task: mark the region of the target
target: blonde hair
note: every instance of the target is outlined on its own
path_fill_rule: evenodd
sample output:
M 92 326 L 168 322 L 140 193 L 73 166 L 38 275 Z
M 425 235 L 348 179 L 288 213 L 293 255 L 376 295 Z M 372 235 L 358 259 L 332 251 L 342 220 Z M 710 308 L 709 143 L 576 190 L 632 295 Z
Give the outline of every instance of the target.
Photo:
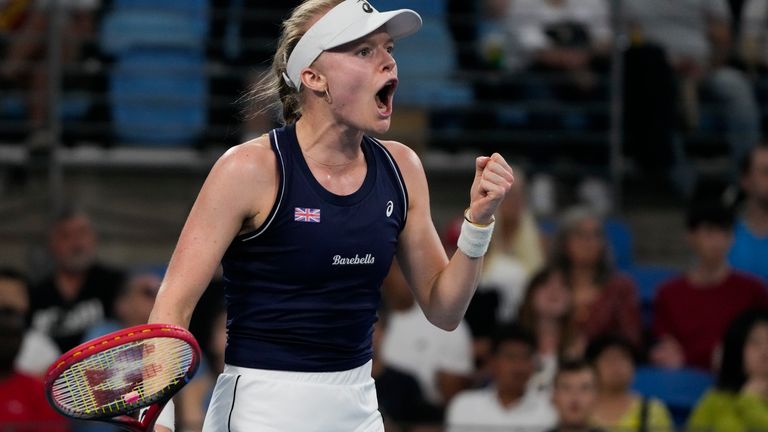
M 300 92 L 286 83 L 282 76 L 286 71 L 288 58 L 295 46 L 309 28 L 309 24 L 316 17 L 325 13 L 342 2 L 344 0 L 306 0 L 290 12 L 290 16 L 283 22 L 282 30 L 270 70 L 266 71 L 252 88 L 246 98 L 252 108 L 252 117 L 267 112 L 280 112 L 279 120 L 284 124 L 295 123 L 301 116 L 302 100 Z

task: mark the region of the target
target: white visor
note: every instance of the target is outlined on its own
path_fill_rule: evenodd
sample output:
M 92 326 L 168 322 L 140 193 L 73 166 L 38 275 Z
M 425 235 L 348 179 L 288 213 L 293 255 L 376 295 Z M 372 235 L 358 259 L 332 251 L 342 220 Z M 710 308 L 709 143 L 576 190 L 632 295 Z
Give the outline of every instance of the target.
M 287 73 L 283 73 L 283 78 L 288 85 L 298 90 L 301 86 L 300 74 L 303 69 L 311 65 L 322 52 L 356 40 L 369 34 L 384 26 L 388 34 L 395 40 L 413 34 L 421 27 L 422 21 L 420 16 L 413 10 L 405 9 L 383 12 L 379 12 L 365 0 L 345 0 L 321 17 L 301 38 L 289 56 L 287 63 Z

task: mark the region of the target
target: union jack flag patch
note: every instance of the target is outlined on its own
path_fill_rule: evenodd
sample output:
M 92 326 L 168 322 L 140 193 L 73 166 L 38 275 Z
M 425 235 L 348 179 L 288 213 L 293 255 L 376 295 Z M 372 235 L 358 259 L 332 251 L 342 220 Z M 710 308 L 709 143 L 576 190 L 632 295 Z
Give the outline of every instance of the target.
M 295 208 L 294 215 L 294 220 L 299 222 L 320 223 L 320 209 L 304 208 Z

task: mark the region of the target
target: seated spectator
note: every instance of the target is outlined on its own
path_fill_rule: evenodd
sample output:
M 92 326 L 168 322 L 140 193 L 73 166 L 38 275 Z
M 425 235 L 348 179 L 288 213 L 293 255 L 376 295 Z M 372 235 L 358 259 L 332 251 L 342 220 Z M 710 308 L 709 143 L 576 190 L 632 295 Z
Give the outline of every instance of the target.
M 573 323 L 577 334 L 575 343 L 580 344 L 582 353 L 588 342 L 597 336 L 609 333 L 622 336 L 630 341 L 634 346 L 639 347 L 641 342 L 641 322 L 639 301 L 636 287 L 631 279 L 617 272 L 613 264 L 606 240 L 602 221 L 594 211 L 585 207 L 577 207 L 566 211 L 561 220 L 552 246 L 552 262 L 563 274 L 567 285 L 571 288 L 573 301 Z
M 529 68 L 541 72 L 564 72 L 566 85 L 552 85 L 556 90 L 554 96 L 570 99 L 591 93 L 598 83 L 591 69 L 596 58 L 607 53 L 611 41 L 608 4 L 600 0 L 513 0 L 508 13 L 507 28 L 511 35 L 508 45 L 513 52 L 507 57 L 507 67 L 512 69 L 519 68 Z M 564 81 L 555 79 L 555 83 Z
M 379 319 L 374 326 L 373 341 L 373 356 L 372 375 L 375 381 L 377 396 L 380 410 L 386 424 L 391 424 L 411 426 L 416 425 L 440 425 L 443 420 L 443 409 L 427 402 L 416 379 L 410 374 L 389 365 L 383 360 L 381 354 L 382 342 L 387 332 L 388 320 L 388 313 L 382 309 L 379 313 Z
M 146 271 L 133 274 L 119 290 L 113 306 L 115 313 L 115 319 L 106 319 L 89 328 L 83 337 L 83 342 L 102 336 L 111 332 L 129 327 L 147 323 L 156 296 L 161 283 L 161 278 L 153 272 Z
M 571 310 L 572 302 L 570 289 L 565 285 L 562 274 L 557 270 L 551 267 L 547 267 L 536 274 L 529 282 L 519 315 L 519 322 L 522 327 L 536 335 L 538 360 L 537 371 L 530 381 L 532 388 L 542 391 L 550 391 L 558 365 L 558 358 L 567 358 L 580 357 L 579 353 L 573 355 L 573 349 L 572 345 L 574 334 L 571 322 Z
M 66 419 L 54 411 L 47 402 L 43 383 L 38 379 L 19 372 L 14 369 L 14 361 L 19 352 L 25 330 L 24 317 L 19 311 L 5 307 L 0 309 L 0 425 L 2 429 L 17 432 L 33 432 L 40 431 L 61 432 L 70 430 Z
M 26 91 L 28 95 L 27 106 L 29 125 L 34 133 L 32 137 L 43 138 L 45 134 L 40 130 L 46 123 L 50 111 L 48 97 L 50 81 L 48 75 L 49 67 L 46 63 L 48 32 L 51 27 L 51 0 L 36 0 L 26 1 L 10 0 L 8 5 L 0 9 L 0 75 L 0 81 L 12 82 Z M 58 38 L 60 44 L 60 60 L 63 66 L 71 66 L 76 62 L 84 58 L 89 48 L 88 44 L 95 35 L 95 11 L 99 4 L 99 0 L 71 0 L 58 2 L 63 17 L 62 21 L 61 34 L 67 36 Z M 35 144 L 50 144 L 46 142 L 37 142 Z
M 692 413 L 688 421 L 688 431 L 705 430 L 716 432 L 734 432 L 768 430 L 768 309 L 759 309 L 746 312 L 735 319 L 729 327 L 724 337 L 722 359 L 715 387 L 704 395 Z
M 739 57 L 746 65 L 750 72 L 756 72 L 763 75 L 768 71 L 768 45 L 766 42 L 766 31 L 765 26 L 768 21 L 768 1 L 764 0 L 742 0 L 742 5 L 740 19 L 740 31 L 737 35 L 738 39 Z
M 558 424 L 549 432 L 599 432 L 599 430 L 591 426 L 591 421 L 597 398 L 597 376 L 592 366 L 584 360 L 566 361 L 558 367 L 554 380 L 552 399 L 558 415 Z
M 745 200 L 742 212 L 735 226 L 733 244 L 729 253 L 729 261 L 734 268 L 754 274 L 768 282 L 768 145 L 762 145 L 752 149 L 744 159 L 741 168 L 741 186 L 745 194 Z
M 692 204 L 687 216 L 688 241 L 695 258 L 692 268 L 685 274 L 674 278 L 660 285 L 654 302 L 653 329 L 658 341 L 651 354 L 651 361 L 658 366 L 674 368 L 684 366 L 695 367 L 706 370 L 712 370 L 714 354 L 728 325 L 734 317 L 751 307 L 763 305 L 768 306 L 768 289 L 758 278 L 730 269 L 726 257 L 733 238 L 733 214 L 718 202 L 710 203 Z
M 544 241 L 532 212 L 528 209 L 526 179 L 522 169 L 515 169 L 515 183 L 499 207 L 497 217 L 493 247 L 515 258 L 524 268 L 526 276 L 530 277 L 544 266 Z
M 81 211 L 73 209 L 66 209 L 57 216 L 49 235 L 49 248 L 54 261 L 54 270 L 31 289 L 31 311 L 32 327 L 52 337 L 63 353 L 82 342 L 86 329 L 105 318 L 114 317 L 112 309 L 115 296 L 124 280 L 122 272 L 99 263 L 96 257 L 97 238 L 89 217 Z
M 472 357 L 472 339 L 467 325 L 463 322 L 452 333 L 442 330 L 429 323 L 418 305 L 398 265 L 393 262 L 392 269 L 384 281 L 382 287 L 385 303 L 390 309 L 387 331 L 383 339 L 381 349 L 381 358 L 388 365 L 410 374 L 416 378 L 427 402 L 443 408 L 458 392 L 468 388 L 473 370 Z
M 648 430 L 658 432 L 673 432 L 673 424 L 670 414 L 663 402 L 652 398 L 641 397 L 630 390 L 634 377 L 636 359 L 635 348 L 629 341 L 620 337 L 607 336 L 597 339 L 591 343 L 587 350 L 587 358 L 594 366 L 597 373 L 599 386 L 597 401 L 593 416 L 593 425 L 609 430 L 623 431 Z
M 484 389 L 466 391 L 457 395 L 448 407 L 446 422 L 449 432 L 489 430 L 523 430 L 532 432 L 546 430 L 556 423 L 556 415 L 548 397 L 541 393 L 530 389 L 528 382 L 535 370 L 536 354 L 536 341 L 533 334 L 516 325 L 508 325 L 499 328 L 494 337 L 491 365 L 493 379 L 491 385 Z
M 732 160 L 738 161 L 760 140 L 759 110 L 751 84 L 743 73 L 727 65 L 731 43 L 730 25 L 731 19 L 726 0 L 695 0 L 684 2 L 661 0 L 627 0 L 624 10 L 630 33 L 634 40 L 661 46 L 666 53 L 669 62 L 676 73 L 686 124 L 693 129 L 698 129 L 700 120 L 699 97 L 708 97 L 717 108 L 717 117 L 723 119 L 725 139 L 729 145 Z
M 56 344 L 46 335 L 32 328 L 27 328 L 17 357 L 15 361 L 15 369 L 19 372 L 34 376 L 42 377 L 46 372 L 48 368 L 61 354 Z M 22 274 L 10 268 L 0 268 L 0 307 L 13 309 L 28 319 L 30 304 L 27 282 Z

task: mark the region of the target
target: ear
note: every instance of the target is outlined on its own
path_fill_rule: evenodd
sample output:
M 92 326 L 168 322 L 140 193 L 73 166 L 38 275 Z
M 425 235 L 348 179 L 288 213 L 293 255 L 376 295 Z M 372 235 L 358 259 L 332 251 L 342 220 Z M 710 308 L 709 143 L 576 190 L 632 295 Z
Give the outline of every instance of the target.
M 315 68 L 311 67 L 307 67 L 302 70 L 300 76 L 301 81 L 303 86 L 315 92 L 324 93 L 328 85 L 325 75 Z

